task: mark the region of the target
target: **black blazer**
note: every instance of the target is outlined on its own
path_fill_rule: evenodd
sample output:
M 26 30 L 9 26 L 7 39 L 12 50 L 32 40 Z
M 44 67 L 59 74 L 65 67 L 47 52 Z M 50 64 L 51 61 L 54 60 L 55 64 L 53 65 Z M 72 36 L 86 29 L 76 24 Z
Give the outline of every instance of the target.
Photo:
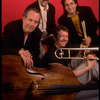
M 47 29 L 46 29 L 48 33 L 48 35 L 52 34 L 55 27 L 56 27 L 55 20 L 55 7 L 51 4 L 49 2 L 49 8 L 47 14 Z M 34 7 L 38 9 L 40 11 L 39 5 L 38 1 L 35 2 L 29 5 L 26 9 L 29 7 Z
M 99 39 L 96 33 L 96 32 L 98 28 L 98 23 L 90 7 L 82 6 L 80 6 L 79 9 L 79 17 L 80 23 L 84 20 L 85 20 L 86 28 L 86 32 L 88 36 L 92 37 L 92 41 L 91 45 L 99 45 L 98 40 L 99 42 L 98 38 Z M 58 22 L 60 25 L 64 25 L 68 27 L 69 31 L 69 42 L 74 43 L 81 43 L 83 38 L 85 37 L 82 37 L 78 36 L 77 32 L 71 19 L 72 18 L 67 18 L 67 16 L 65 12 L 63 15 L 62 14 L 58 20 Z M 82 25 L 81 28 L 82 30 Z
M 29 50 L 29 51 L 32 55 L 34 60 L 37 60 L 40 52 L 39 47 L 40 49 L 40 47 L 39 43 L 42 35 L 41 31 L 37 28 L 32 32 L 30 33 L 27 40 L 26 41 L 25 45 L 23 45 L 24 41 L 24 33 L 22 27 L 22 20 L 15 20 L 17 21 L 13 21 L 7 24 L 6 25 L 4 29 L 2 43 L 2 54 L 18 55 L 18 51 L 22 48 L 26 49 L 24 50 Z

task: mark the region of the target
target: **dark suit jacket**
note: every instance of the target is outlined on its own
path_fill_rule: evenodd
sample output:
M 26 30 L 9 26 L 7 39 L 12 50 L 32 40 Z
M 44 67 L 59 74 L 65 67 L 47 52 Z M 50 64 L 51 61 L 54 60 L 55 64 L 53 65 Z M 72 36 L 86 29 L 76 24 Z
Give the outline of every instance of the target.
M 47 14 L 47 29 L 48 35 L 52 34 L 55 27 L 56 27 L 55 22 L 55 7 L 51 4 L 49 2 L 49 8 Z M 27 9 L 29 7 L 34 7 L 38 9 L 40 11 L 39 5 L 38 1 L 37 1 L 33 3 L 26 8 Z
M 92 41 L 91 45 L 98 45 L 98 40 L 99 42 L 98 37 L 96 33 L 98 27 L 98 23 L 90 7 L 82 6 L 80 6 L 79 9 L 79 17 L 80 23 L 84 20 L 85 20 L 86 28 L 86 32 L 88 36 L 92 37 Z M 62 14 L 58 20 L 58 22 L 60 25 L 64 25 L 68 27 L 69 29 L 69 42 L 74 43 L 81 43 L 81 42 L 84 37 L 80 38 L 82 37 L 78 36 L 77 32 L 71 19 L 72 18 L 67 18 L 67 16 L 65 12 L 63 15 Z M 82 25 L 81 28 L 82 30 Z
M 3 34 L 2 47 L 2 54 L 18 55 L 18 51 L 22 48 L 26 49 L 24 50 L 29 50 L 29 51 L 32 55 L 34 60 L 37 60 L 38 58 L 38 56 L 40 52 L 39 47 L 40 49 L 39 42 L 40 40 L 42 35 L 41 31 L 37 28 L 32 32 L 30 33 L 26 42 L 25 45 L 23 45 L 24 41 L 24 35 L 22 27 L 22 20 L 15 20 L 17 21 L 13 21 L 9 23 L 5 26 Z

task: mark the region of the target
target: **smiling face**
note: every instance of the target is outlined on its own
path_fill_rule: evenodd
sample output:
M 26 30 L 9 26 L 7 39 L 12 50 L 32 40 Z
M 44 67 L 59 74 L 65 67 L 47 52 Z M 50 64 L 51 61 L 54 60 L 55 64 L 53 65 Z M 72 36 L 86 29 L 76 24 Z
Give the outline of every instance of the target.
M 45 7 L 44 6 L 48 5 L 48 4 L 50 0 L 39 0 L 41 5 L 41 6 Z
M 35 29 L 37 26 L 39 22 L 40 16 L 40 14 L 35 12 L 35 11 L 30 10 L 27 15 L 27 17 L 24 16 L 23 19 L 23 30 L 25 34 L 28 34 L 35 30 Z
M 64 31 L 65 30 L 60 30 L 58 33 L 57 37 L 55 39 L 55 44 L 57 48 L 59 48 L 63 47 L 67 44 L 69 39 L 68 38 L 68 32 Z
M 75 15 L 76 11 L 77 3 L 76 3 L 72 0 L 65 0 L 65 10 L 70 14 Z

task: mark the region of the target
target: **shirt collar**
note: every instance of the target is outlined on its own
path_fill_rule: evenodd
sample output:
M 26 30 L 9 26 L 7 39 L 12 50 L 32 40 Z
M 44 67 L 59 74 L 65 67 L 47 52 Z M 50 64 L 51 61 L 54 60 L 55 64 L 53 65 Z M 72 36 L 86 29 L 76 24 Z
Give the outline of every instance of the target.
M 73 17 L 73 15 L 71 14 L 67 14 L 67 17 Z M 75 15 L 78 15 L 79 13 L 79 11 L 77 11 Z

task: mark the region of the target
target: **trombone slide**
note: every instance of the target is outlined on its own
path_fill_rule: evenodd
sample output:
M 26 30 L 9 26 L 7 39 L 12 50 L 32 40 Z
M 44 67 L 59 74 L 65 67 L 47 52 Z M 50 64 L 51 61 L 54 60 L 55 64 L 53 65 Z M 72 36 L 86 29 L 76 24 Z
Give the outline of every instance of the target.
M 82 57 L 76 57 L 78 56 L 74 57 L 71 57 L 70 55 L 70 51 L 73 50 L 84 50 L 84 51 L 85 52 L 85 49 L 86 50 L 90 50 L 99 51 L 99 48 L 98 47 L 94 47 L 92 48 L 58 48 L 55 52 L 55 56 L 59 59 L 86 59 L 86 57 L 85 53 L 84 54 L 84 56 Z M 99 58 L 98 57 L 95 57 L 91 58 L 88 59 L 92 60 L 99 60 Z M 64 51 L 68 50 L 66 51 L 68 51 L 68 56 L 64 57 L 63 54 L 64 56 Z M 57 51 L 60 51 L 59 55 L 61 56 L 59 56 L 57 55 Z

